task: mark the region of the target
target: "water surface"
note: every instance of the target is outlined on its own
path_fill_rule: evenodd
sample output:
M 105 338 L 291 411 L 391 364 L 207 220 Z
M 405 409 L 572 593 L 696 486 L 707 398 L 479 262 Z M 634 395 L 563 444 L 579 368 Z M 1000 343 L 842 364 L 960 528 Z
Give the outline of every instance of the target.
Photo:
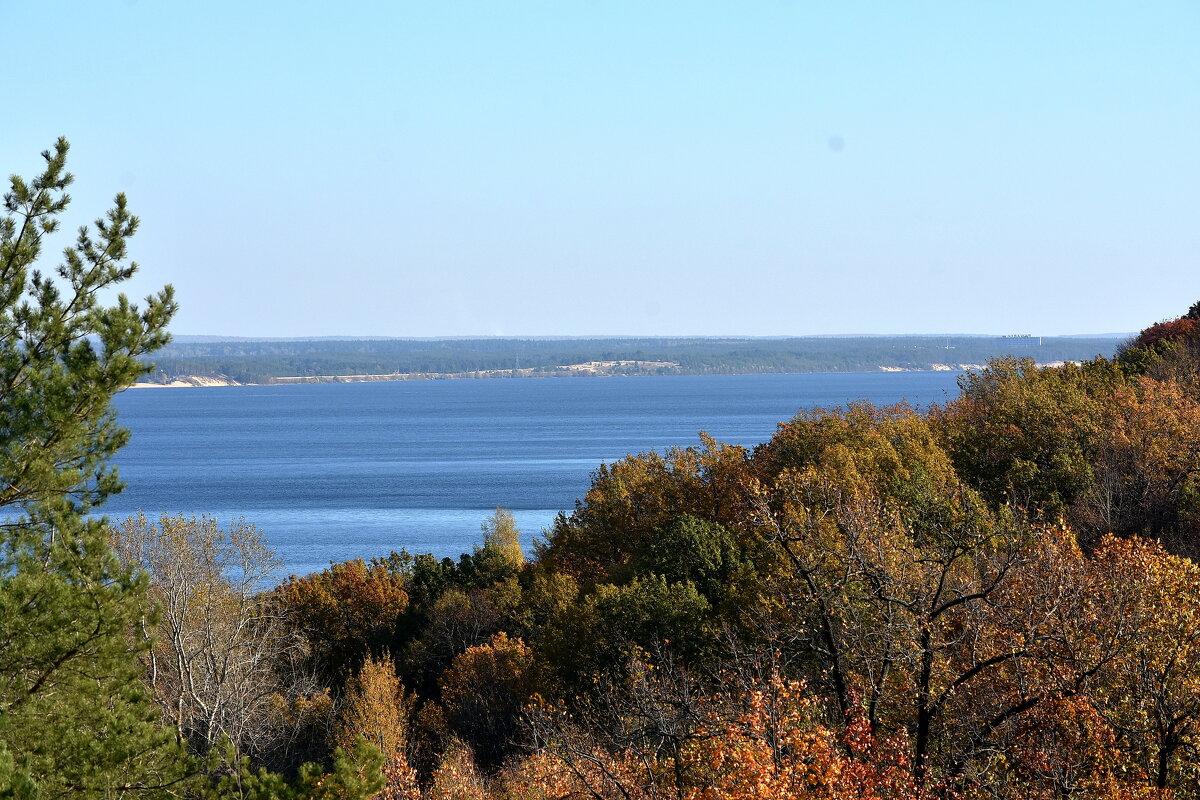
M 594 468 L 629 454 L 697 444 L 701 429 L 723 442 L 752 445 L 769 439 L 777 425 L 803 408 L 840 405 L 863 398 L 883 405 L 903 400 L 919 405 L 943 402 L 957 393 L 954 372 L 545 379 L 466 380 L 129 390 L 115 398 L 122 423 L 133 431 L 132 441 L 115 459 L 129 488 L 104 507 L 111 519 L 142 509 L 153 516 L 162 513 L 208 514 L 224 521 L 241 517 L 263 529 L 285 563 L 284 573 L 306 573 L 340 560 L 386 554 L 396 549 L 456 556 L 478 543 L 481 524 L 497 505 L 513 510 L 527 544 L 586 491 Z

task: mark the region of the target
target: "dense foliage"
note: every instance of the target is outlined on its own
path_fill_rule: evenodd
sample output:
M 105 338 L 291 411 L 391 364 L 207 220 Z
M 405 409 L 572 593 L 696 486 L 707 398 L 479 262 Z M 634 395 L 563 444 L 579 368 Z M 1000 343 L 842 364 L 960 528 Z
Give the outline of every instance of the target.
M 1119 357 L 1049 368 L 1007 357 L 962 377 L 960 397 L 928 412 L 866 405 L 803 411 L 752 451 L 701 437 L 697 447 L 634 456 L 600 467 L 571 515 L 561 515 L 526 562 L 510 515 L 500 510 L 485 526 L 481 546 L 456 560 L 401 552 L 288 580 L 257 597 L 284 631 L 267 686 L 279 719 L 253 722 L 264 738 L 242 751 L 285 772 L 361 735 L 384 753 L 385 797 L 464 798 L 1114 798 L 1191 796 L 1200 780 L 1200 570 L 1192 559 L 1199 549 L 1200 401 L 1187 325 L 1168 326 L 1181 340 L 1152 333 L 1124 345 Z

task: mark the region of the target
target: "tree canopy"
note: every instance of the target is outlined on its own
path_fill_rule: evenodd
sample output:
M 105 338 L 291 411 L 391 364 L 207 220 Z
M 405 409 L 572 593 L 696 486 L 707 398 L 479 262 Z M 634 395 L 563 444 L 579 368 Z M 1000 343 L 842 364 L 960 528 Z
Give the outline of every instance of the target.
M 116 790 L 153 795 L 183 779 L 186 764 L 173 732 L 158 725 L 158 715 L 142 685 L 137 656 L 145 647 L 131 635 L 151 613 L 144 576 L 120 563 L 108 547 L 104 520 L 86 516 L 122 485 L 108 460 L 129 436 L 116 422 L 110 399 L 147 370 L 142 357 L 170 340 L 166 328 L 176 308 L 169 285 L 139 308 L 122 295 L 106 306 L 102 295 L 132 276 L 138 265 L 127 261 L 127 241 L 139 226 L 121 194 L 92 228 L 81 227 L 58 267 L 49 273 L 35 267 L 69 204 L 66 139 L 59 139 L 53 150 L 43 153 L 46 168 L 29 182 L 13 175 L 0 222 L 0 509 L 4 514 L 0 555 L 0 752 L 49 796 L 67 792 L 84 796 L 108 796 Z
M 123 294 L 108 296 L 138 270 L 127 256 L 127 243 L 139 226 L 122 193 L 92 227 L 82 226 L 55 269 L 38 268 L 45 249 L 69 204 L 68 141 L 60 138 L 43 156 L 45 168 L 31 180 L 12 175 L 0 219 L 0 797 L 248 797 L 363 798 L 382 787 L 379 751 L 360 740 L 317 764 L 299 765 L 292 778 L 254 768 L 235 748 L 248 738 L 245 708 L 262 717 L 272 700 L 242 675 L 270 672 L 268 664 L 244 664 L 247 650 L 259 656 L 266 626 L 263 599 L 245 582 L 234 586 L 219 559 L 231 550 L 244 556 L 242 574 L 252 585 L 262 549 L 242 527 L 231 532 L 232 544 L 208 523 L 166 518 L 160 528 L 133 520 L 126 528 L 124 560 L 112 549 L 107 521 L 95 512 L 123 486 L 110 459 L 130 435 L 118 425 L 111 399 L 151 368 L 144 358 L 170 341 L 167 326 L 177 308 L 170 285 L 136 305 Z M 186 655 L 181 670 L 152 675 L 159 658 Z M 188 700 L 185 717 L 164 713 L 163 698 Z

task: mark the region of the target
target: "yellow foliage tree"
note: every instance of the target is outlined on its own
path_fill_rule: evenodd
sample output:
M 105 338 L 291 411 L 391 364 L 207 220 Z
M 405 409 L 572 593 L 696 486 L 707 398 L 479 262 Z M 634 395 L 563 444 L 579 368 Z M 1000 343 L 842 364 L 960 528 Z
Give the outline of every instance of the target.
M 358 736 L 377 746 L 387 760 L 397 753 L 403 753 L 407 747 L 415 697 L 407 692 L 396 672 L 390 656 L 385 653 L 380 658 L 368 656 L 359 670 L 347 683 L 345 697 L 342 703 L 334 733 L 334 745 L 350 749 Z
M 490 518 L 482 525 L 483 541 L 483 550 L 493 553 L 500 560 L 506 571 L 517 572 L 525 565 L 525 557 L 520 541 L 520 533 L 512 513 L 505 509 L 498 507 Z
M 489 800 L 489 794 L 485 783 L 477 768 L 470 748 L 460 740 L 452 739 L 432 777 L 431 783 L 425 795 L 425 800 Z

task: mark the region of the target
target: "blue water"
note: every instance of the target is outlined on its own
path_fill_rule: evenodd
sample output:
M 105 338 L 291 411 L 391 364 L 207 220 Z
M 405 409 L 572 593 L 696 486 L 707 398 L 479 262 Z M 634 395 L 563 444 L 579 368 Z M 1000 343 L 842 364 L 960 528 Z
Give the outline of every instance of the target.
M 225 522 L 240 517 L 262 529 L 284 562 L 283 573 L 303 574 L 349 558 L 385 555 L 395 549 L 455 556 L 479 542 L 481 524 L 497 505 L 513 510 L 527 544 L 586 491 L 594 468 L 629 454 L 697 444 L 700 429 L 725 442 L 752 445 L 769 439 L 777 425 L 805 407 L 841 405 L 860 398 L 886 405 L 904 399 L 919 405 L 945 401 L 956 393 L 956 373 L 938 372 L 787 375 L 430 381 L 257 387 L 129 390 L 115 398 L 121 421 L 134 435 L 115 460 L 129 488 L 102 509 L 110 518 L 119 519 L 140 509 L 153 516 L 163 513 L 207 514 Z

